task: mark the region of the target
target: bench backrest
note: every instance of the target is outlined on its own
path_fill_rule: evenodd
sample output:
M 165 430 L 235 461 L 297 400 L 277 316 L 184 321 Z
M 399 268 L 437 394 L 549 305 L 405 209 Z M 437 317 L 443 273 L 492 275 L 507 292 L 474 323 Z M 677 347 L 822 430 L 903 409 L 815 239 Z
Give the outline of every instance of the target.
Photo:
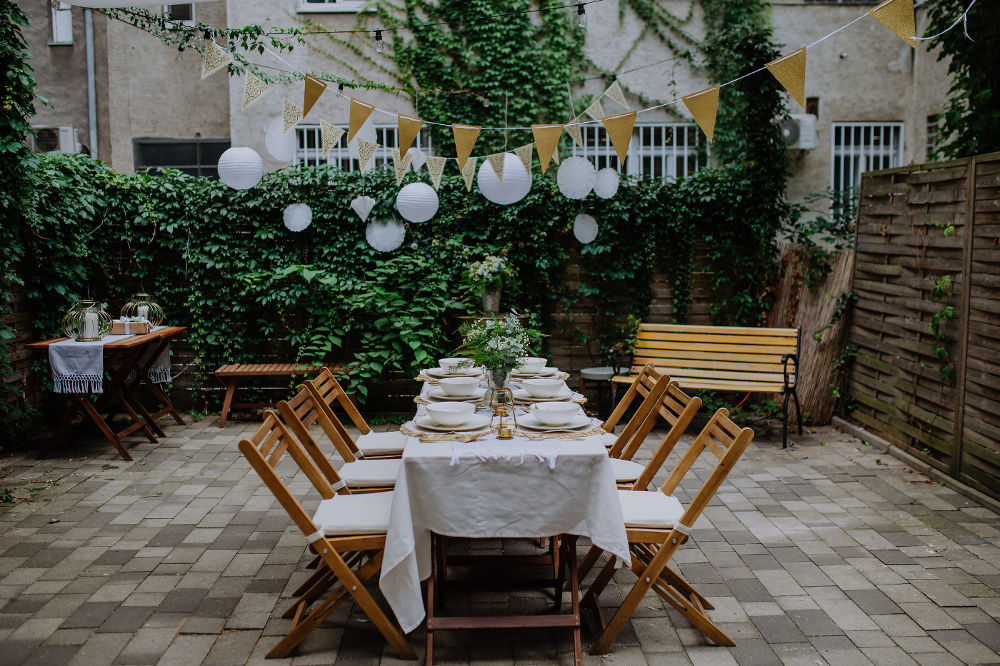
M 748 386 L 782 384 L 786 356 L 798 354 L 800 330 L 793 328 L 770 328 L 703 326 L 643 323 L 639 326 L 632 373 L 639 372 L 646 363 L 653 363 L 658 371 L 668 375 L 682 386 L 710 384 L 714 381 L 739 382 Z M 798 363 L 788 365 L 790 386 L 796 384 Z

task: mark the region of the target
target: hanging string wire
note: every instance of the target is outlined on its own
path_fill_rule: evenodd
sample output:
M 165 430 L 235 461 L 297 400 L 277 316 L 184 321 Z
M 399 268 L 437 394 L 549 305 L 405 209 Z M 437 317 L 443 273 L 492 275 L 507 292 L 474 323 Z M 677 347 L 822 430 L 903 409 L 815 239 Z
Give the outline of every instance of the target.
M 975 5 L 977 0 L 973 0 L 966 9 L 949 27 L 935 35 L 927 37 L 915 37 L 916 40 L 923 41 L 934 39 L 943 35 L 955 27 L 959 22 L 963 22 L 963 30 L 965 35 L 970 41 L 974 41 L 968 33 L 967 18 L 970 10 Z

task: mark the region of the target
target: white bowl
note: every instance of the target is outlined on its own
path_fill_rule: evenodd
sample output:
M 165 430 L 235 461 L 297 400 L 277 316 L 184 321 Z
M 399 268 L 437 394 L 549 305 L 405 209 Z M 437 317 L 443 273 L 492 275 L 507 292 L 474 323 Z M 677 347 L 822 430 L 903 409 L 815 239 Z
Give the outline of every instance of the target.
M 452 374 L 458 370 L 458 366 L 463 365 L 466 369 L 471 368 L 471 360 L 467 358 L 457 357 L 451 357 L 438 359 L 439 367 L 446 373 Z
M 531 409 L 532 413 L 541 424 L 549 426 L 559 426 L 568 424 L 579 411 L 579 407 L 576 403 L 554 402 L 534 403 Z
M 525 390 L 532 396 L 538 398 L 549 398 L 553 397 L 559 393 L 565 385 L 564 381 L 559 379 L 537 378 L 521 380 L 520 383 Z
M 466 397 L 472 395 L 480 382 L 479 378 L 475 377 L 444 377 L 439 380 L 439 385 L 443 394 L 451 396 L 462 396 Z
M 442 402 L 426 405 L 426 410 L 431 419 L 438 425 L 448 427 L 455 427 L 465 424 L 471 418 L 475 411 L 475 405 L 471 403 L 459 402 Z
M 519 357 L 517 360 L 518 364 L 518 368 L 521 372 L 530 373 L 536 373 L 541 371 L 547 365 L 547 359 L 538 357 Z

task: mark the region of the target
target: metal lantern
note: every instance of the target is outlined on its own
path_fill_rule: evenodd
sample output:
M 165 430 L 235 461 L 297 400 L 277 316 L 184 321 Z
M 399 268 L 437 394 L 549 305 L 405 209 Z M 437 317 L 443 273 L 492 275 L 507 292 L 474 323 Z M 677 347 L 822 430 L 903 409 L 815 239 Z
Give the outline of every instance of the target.
M 512 439 L 517 424 L 512 391 L 508 388 L 491 388 L 489 406 L 492 412 L 491 421 L 491 428 L 494 427 L 496 421 L 497 439 L 503 440 Z M 504 420 L 509 417 L 513 420 L 514 428 L 509 423 Z
M 111 318 L 98 302 L 91 300 L 82 300 L 74 304 L 62 320 L 62 327 L 66 336 L 81 342 L 98 341 L 110 333 L 111 325 Z
M 128 320 L 144 320 L 149 322 L 151 327 L 159 326 L 164 321 L 164 312 L 162 307 L 152 299 L 151 295 L 144 293 L 137 293 L 131 296 L 121 310 L 121 317 Z

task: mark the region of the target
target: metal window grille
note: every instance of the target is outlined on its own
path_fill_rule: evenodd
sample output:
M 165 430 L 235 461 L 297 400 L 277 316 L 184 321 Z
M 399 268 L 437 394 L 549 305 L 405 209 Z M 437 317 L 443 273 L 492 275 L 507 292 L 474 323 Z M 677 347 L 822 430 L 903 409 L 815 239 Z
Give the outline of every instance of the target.
M 52 39 L 50 43 L 53 45 L 69 45 L 73 43 L 72 6 L 67 2 L 57 2 L 52 5 L 51 11 L 52 21 Z
M 939 139 L 940 114 L 933 114 L 927 116 L 926 132 L 927 136 L 926 145 L 927 159 L 931 159 L 938 147 Z
M 861 174 L 867 171 L 891 168 L 901 165 L 903 157 L 903 122 L 883 122 L 881 123 L 832 123 L 832 130 L 831 188 L 838 193 L 852 190 L 859 186 Z
M 619 164 L 619 159 L 602 125 L 582 125 L 583 148 L 574 144 L 571 153 L 575 156 L 582 156 L 592 161 L 597 169 L 609 167 L 617 169 L 621 173 L 647 178 L 657 178 L 671 181 L 691 174 L 706 166 L 707 152 L 704 146 L 704 137 L 696 125 L 683 123 L 667 123 L 663 124 L 637 124 L 634 129 L 629 148 L 624 164 Z
M 135 170 L 154 169 L 176 169 L 192 175 L 213 178 L 218 178 L 217 164 L 222 153 L 232 145 L 228 139 L 197 139 L 185 140 L 163 139 L 141 139 L 134 141 Z
M 319 125 L 301 125 L 296 127 L 296 137 L 297 143 L 295 163 L 300 166 L 315 166 L 323 164 L 335 165 L 345 171 L 353 171 L 359 168 L 358 161 L 352 157 L 349 149 L 346 131 L 340 138 L 337 146 L 333 147 L 325 158 L 322 153 L 322 143 Z M 378 168 L 391 163 L 392 150 L 399 147 L 396 125 L 375 125 L 376 141 L 379 145 L 373 158 L 374 167 Z M 430 134 L 420 131 L 414 143 L 426 154 L 431 154 Z M 342 129 L 347 130 L 347 125 L 341 125 Z

